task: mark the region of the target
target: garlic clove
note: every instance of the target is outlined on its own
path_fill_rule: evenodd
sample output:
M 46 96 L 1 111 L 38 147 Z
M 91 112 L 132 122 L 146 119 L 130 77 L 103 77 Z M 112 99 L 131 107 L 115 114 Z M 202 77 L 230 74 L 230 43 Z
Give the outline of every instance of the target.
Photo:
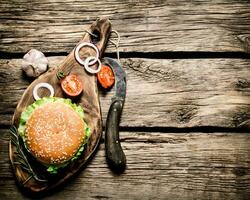
M 48 67 L 48 60 L 43 53 L 35 49 L 31 49 L 28 53 L 24 55 L 22 64 L 22 68 L 28 76 L 33 77 L 37 77 L 46 71 Z
M 23 61 L 22 64 L 22 69 L 26 74 L 27 76 L 32 77 L 37 77 L 35 76 L 34 67 L 33 69 L 32 64 L 26 61 Z

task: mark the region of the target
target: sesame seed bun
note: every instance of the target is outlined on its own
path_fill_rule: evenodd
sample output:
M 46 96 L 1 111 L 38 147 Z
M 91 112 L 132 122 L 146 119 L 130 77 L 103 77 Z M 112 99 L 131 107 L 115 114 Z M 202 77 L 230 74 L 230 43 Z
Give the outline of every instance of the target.
M 83 143 L 85 139 L 85 124 L 83 120 L 77 112 L 73 108 L 66 104 L 59 102 L 49 102 L 42 105 L 35 109 L 26 123 L 25 134 L 26 144 L 31 154 L 39 161 L 46 165 L 59 165 L 71 159 L 75 154 Z

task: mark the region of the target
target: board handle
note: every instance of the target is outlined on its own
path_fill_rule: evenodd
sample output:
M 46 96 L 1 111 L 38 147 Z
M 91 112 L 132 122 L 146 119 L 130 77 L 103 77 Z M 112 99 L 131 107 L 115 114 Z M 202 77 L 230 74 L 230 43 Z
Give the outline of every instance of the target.
M 106 123 L 105 138 L 105 142 L 106 156 L 109 167 L 116 173 L 120 173 L 124 171 L 126 166 L 126 158 L 120 143 L 119 134 L 119 125 L 122 111 L 123 107 L 123 101 L 121 100 L 117 100 L 113 102 L 112 102 L 111 106 L 110 106 L 108 114 Z

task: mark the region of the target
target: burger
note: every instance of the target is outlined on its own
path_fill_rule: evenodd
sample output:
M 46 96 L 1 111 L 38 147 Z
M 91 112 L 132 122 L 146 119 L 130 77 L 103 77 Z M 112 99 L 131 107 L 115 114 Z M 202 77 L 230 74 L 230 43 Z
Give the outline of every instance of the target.
M 59 169 L 65 167 L 78 158 L 82 153 L 90 137 L 90 130 L 85 121 L 84 120 L 84 112 L 82 107 L 73 103 L 68 99 L 53 97 L 45 97 L 36 101 L 25 109 L 22 113 L 20 118 L 18 130 L 27 151 L 40 163 L 46 167 L 48 172 L 52 174 L 57 174 Z

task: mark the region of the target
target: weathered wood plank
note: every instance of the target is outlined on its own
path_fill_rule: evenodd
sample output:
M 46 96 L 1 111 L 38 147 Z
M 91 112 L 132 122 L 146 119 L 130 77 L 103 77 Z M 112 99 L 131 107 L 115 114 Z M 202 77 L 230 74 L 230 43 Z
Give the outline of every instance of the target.
M 62 1 L 35 0 L 31 2 L 26 0 L 1 0 L 0 9 L 0 51 L 9 52 L 25 52 L 31 48 L 36 48 L 46 52 L 70 52 L 77 42 L 82 36 L 86 24 L 89 24 L 98 17 L 105 16 L 110 18 L 113 24 L 113 28 L 119 31 L 122 38 L 121 47 L 121 51 L 126 52 L 152 52 L 175 51 L 210 51 L 223 52 L 227 51 L 250 52 L 250 2 L 246 0 L 237 1 L 232 0 L 204 1 L 189 1 L 183 0 L 175 1 L 171 0 L 163 1 L 117 1 L 113 0 L 89 1 L 76 1 L 72 0 Z M 113 53 L 114 49 L 109 48 L 108 51 Z
M 122 143 L 127 159 L 127 168 L 124 174 L 117 176 L 111 173 L 106 164 L 104 150 L 104 144 L 102 143 L 97 154 L 91 163 L 74 179 L 62 189 L 55 194 L 50 196 L 46 199 L 80 199 L 84 198 L 89 199 L 185 199 L 210 199 L 248 199 L 250 192 L 250 134 L 245 133 L 167 133 L 121 132 Z M 0 129 L 0 152 L 1 156 L 0 163 L 0 195 L 2 199 L 19 199 L 23 196 L 17 188 L 13 179 L 13 175 L 9 167 L 7 144 L 3 139 L 8 137 L 5 129 Z
M 207 126 L 230 127 L 250 127 L 250 64 L 248 59 L 177 59 L 172 60 L 156 59 L 139 59 L 135 58 L 122 60 L 128 76 L 128 91 L 123 114 L 120 126 L 129 127 L 188 127 Z M 30 84 L 23 74 L 20 68 L 21 59 L 0 60 L 0 97 L 1 101 L 0 112 L 0 125 L 8 125 L 12 116 L 17 103 L 26 87 Z M 107 113 L 113 93 L 101 94 L 101 104 L 104 121 L 106 117 Z M 49 57 L 50 67 L 58 66 L 65 57 Z

